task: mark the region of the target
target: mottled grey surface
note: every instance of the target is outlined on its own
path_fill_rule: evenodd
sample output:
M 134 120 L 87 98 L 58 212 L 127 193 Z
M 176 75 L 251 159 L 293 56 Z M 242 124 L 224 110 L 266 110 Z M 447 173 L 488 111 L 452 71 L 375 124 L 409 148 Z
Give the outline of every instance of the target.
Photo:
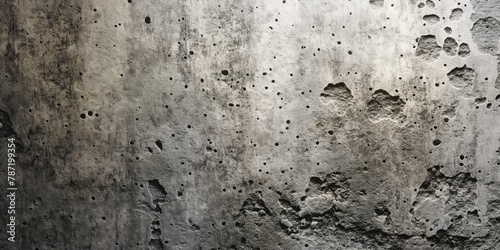
M 303 0 L 207 1 L 111 0 L 107 1 L 7 0 L 0 2 L 0 134 L 3 139 L 0 146 L 2 203 L 1 224 L 7 224 L 6 174 L 7 138 L 17 138 L 17 242 L 8 242 L 6 233 L 0 238 L 0 249 L 263 249 L 500 249 L 500 0 L 445 1 L 417 0 L 307 1 Z

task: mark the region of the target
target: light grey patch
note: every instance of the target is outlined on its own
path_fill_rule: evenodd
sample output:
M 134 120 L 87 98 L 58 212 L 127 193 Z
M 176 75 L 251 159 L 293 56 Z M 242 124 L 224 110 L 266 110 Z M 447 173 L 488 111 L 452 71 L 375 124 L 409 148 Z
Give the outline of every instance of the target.
M 432 62 L 438 59 L 440 55 L 442 48 L 438 45 L 436 41 L 436 37 L 433 35 L 424 35 L 419 38 L 418 43 L 416 50 L 416 56 L 422 60 L 428 62 Z
M 461 18 L 463 14 L 463 10 L 459 8 L 454 8 L 456 9 L 453 9 L 450 15 L 449 19 L 452 21 L 457 21 Z
M 449 79 L 451 85 L 458 89 L 471 88 L 474 83 L 475 76 L 475 72 L 472 68 L 468 68 L 465 64 L 463 67 L 459 68 L 455 68 L 448 73 L 447 75 Z
M 443 47 L 443 51 L 449 56 L 451 57 L 457 55 L 457 52 L 458 44 L 455 39 L 451 37 L 447 37 L 444 41 Z
M 495 56 L 498 50 L 499 41 L 500 35 L 500 21 L 492 17 L 488 17 L 486 18 L 480 19 L 476 22 L 474 24 L 471 30 L 472 37 L 478 48 L 481 52 Z
M 423 20 L 427 23 L 431 25 L 433 25 L 437 24 L 440 20 L 439 16 L 438 16 L 434 14 L 429 14 L 431 15 L 427 15 L 423 16 Z

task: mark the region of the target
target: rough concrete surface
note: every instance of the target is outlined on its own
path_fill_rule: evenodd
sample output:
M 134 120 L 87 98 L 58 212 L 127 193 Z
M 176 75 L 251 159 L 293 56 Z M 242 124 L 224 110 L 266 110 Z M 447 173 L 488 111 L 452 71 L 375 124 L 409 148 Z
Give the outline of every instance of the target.
M 15 243 L 8 240 L 8 226 L 3 227 L 0 249 L 179 249 L 284 249 L 500 249 L 500 0 L 401 0 L 368 0 L 318 1 L 314 0 L 196 1 L 121 0 L 91 1 L 61 0 L 5 0 L 0 2 L 0 135 L 1 187 L 3 191 L 1 224 L 9 224 L 8 139 L 15 139 L 16 157 Z

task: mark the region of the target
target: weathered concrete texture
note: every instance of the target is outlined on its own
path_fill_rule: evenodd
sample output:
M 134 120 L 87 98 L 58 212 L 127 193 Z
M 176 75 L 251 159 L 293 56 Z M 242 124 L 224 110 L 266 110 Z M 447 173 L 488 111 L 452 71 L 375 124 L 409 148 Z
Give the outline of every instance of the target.
M 458 44 L 455 39 L 451 37 L 448 37 L 444 40 L 443 49 L 447 55 L 451 57 L 456 55 L 457 54 L 457 50 Z
M 16 243 L 9 243 L 3 233 L 0 249 L 287 249 L 500 249 L 500 54 L 500 0 L 444 1 L 422 0 L 305 1 L 301 0 L 207 1 L 110 0 L 106 1 L 49 0 L 45 1 L 9 0 L 0 2 L 0 86 L 1 176 L 6 176 L 7 138 L 17 137 L 18 191 Z M 7 200 L 2 198 L 1 224 L 7 224 Z M 6 181 L 1 181 L 0 188 L 6 190 Z
M 418 39 L 418 43 L 416 51 L 416 56 L 424 61 L 431 62 L 435 61 L 439 58 L 441 53 L 442 47 L 437 44 L 435 35 L 426 35 L 422 36 Z M 447 46 L 447 44 L 444 45 Z M 446 44 L 446 39 L 445 42 Z

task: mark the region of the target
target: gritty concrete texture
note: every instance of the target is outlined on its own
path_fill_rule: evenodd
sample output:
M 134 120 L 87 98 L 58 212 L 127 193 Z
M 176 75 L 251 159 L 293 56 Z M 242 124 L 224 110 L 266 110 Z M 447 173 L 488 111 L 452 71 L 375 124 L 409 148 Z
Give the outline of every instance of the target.
M 250 249 L 254 250 L 345 249 L 500 249 L 500 1 L 374 0 L 344 1 L 264 0 L 251 1 L 65 0 L 6 0 L 0 2 L 0 134 L 3 139 L 0 148 L 2 203 L 1 224 L 8 224 L 7 180 L 8 138 L 16 138 L 16 239 L 10 243 L 4 226 L 0 249 L 151 249 Z
M 449 56 L 452 57 L 456 55 L 457 53 L 458 44 L 455 39 L 451 37 L 447 37 L 444 41 L 443 48 L 444 52 Z

